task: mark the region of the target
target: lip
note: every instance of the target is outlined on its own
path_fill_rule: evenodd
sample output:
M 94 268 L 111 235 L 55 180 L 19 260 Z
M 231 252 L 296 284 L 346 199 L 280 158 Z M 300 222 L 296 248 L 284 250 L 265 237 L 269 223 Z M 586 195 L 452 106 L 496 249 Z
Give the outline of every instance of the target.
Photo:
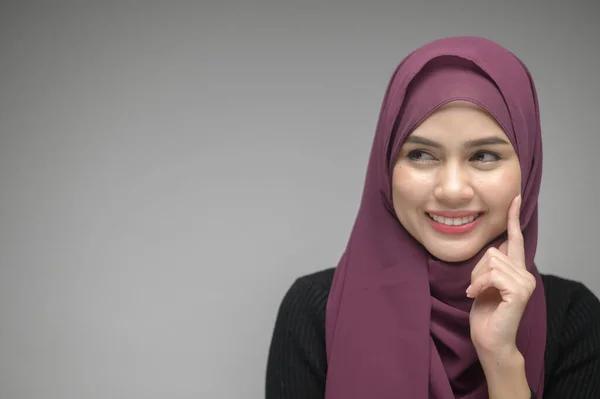
M 474 216 L 482 213 L 483 212 L 475 211 L 471 211 L 466 210 L 462 211 L 426 211 L 426 214 L 427 213 L 438 216 L 452 218 L 458 218 Z
M 449 214 L 456 215 L 465 215 L 463 216 L 444 216 L 448 214 L 448 213 L 443 214 L 439 213 L 435 213 L 431 212 L 432 214 L 447 217 L 466 217 L 479 214 L 472 222 L 462 225 L 456 226 L 451 226 L 440 223 L 432 219 L 427 215 L 425 216 L 433 229 L 441 233 L 449 235 L 456 235 L 465 234 L 471 232 L 478 225 L 482 218 L 483 214 L 479 212 L 469 212 L 465 214 L 465 212 L 454 212 Z

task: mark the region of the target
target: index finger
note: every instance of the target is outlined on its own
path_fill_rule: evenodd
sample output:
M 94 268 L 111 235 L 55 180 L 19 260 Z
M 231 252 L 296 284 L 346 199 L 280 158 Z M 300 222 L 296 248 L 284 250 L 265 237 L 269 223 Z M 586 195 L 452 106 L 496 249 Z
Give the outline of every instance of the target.
M 514 261 L 525 267 L 524 241 L 520 224 L 520 211 L 522 200 L 521 195 L 518 195 L 512 202 L 509 208 L 507 228 L 508 241 L 507 256 Z

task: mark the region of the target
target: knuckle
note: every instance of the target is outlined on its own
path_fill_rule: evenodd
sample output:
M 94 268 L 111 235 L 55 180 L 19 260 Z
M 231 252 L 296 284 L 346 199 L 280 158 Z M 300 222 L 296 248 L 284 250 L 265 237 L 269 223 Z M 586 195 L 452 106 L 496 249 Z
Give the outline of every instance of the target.
M 535 279 L 536 278 L 533 278 L 530 284 L 530 287 L 532 293 L 536 288 L 537 284 L 537 283 Z
M 526 286 L 530 288 L 532 292 L 535 288 L 537 283 L 536 279 L 534 275 L 528 272 L 527 274 L 526 272 L 525 278 Z
M 497 254 L 501 252 L 495 247 L 491 247 L 486 251 L 486 255 L 491 256 L 497 255 Z
M 500 259 L 499 257 L 495 255 L 491 255 L 489 262 L 490 267 L 493 269 L 499 268 L 501 264 Z

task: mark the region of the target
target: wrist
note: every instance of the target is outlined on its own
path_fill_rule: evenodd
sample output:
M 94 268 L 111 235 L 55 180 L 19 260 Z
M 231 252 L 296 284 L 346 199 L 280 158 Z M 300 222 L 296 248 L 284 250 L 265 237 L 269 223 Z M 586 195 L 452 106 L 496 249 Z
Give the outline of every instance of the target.
M 530 398 L 530 391 L 525 372 L 525 360 L 521 353 L 516 349 L 513 351 L 507 351 L 499 354 L 493 357 L 488 357 L 480 358 L 480 362 L 482 366 L 487 382 L 490 399 L 517 398 Z
M 488 369 L 491 371 L 498 372 L 513 369 L 522 365 L 524 366 L 524 358 L 516 346 L 512 346 L 499 349 L 486 349 L 476 346 L 475 347 L 479 360 L 484 370 Z

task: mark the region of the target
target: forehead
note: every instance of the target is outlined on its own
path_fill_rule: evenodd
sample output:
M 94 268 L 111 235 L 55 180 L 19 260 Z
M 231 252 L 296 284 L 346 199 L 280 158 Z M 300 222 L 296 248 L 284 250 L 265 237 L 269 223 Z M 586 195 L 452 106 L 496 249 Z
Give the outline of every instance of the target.
M 415 135 L 440 138 L 448 140 L 457 139 L 468 136 L 468 139 L 473 139 L 473 136 L 487 137 L 491 136 L 508 137 L 498 122 L 486 109 L 472 102 L 461 100 L 456 100 L 448 103 L 440 107 L 420 123 L 409 136 Z

